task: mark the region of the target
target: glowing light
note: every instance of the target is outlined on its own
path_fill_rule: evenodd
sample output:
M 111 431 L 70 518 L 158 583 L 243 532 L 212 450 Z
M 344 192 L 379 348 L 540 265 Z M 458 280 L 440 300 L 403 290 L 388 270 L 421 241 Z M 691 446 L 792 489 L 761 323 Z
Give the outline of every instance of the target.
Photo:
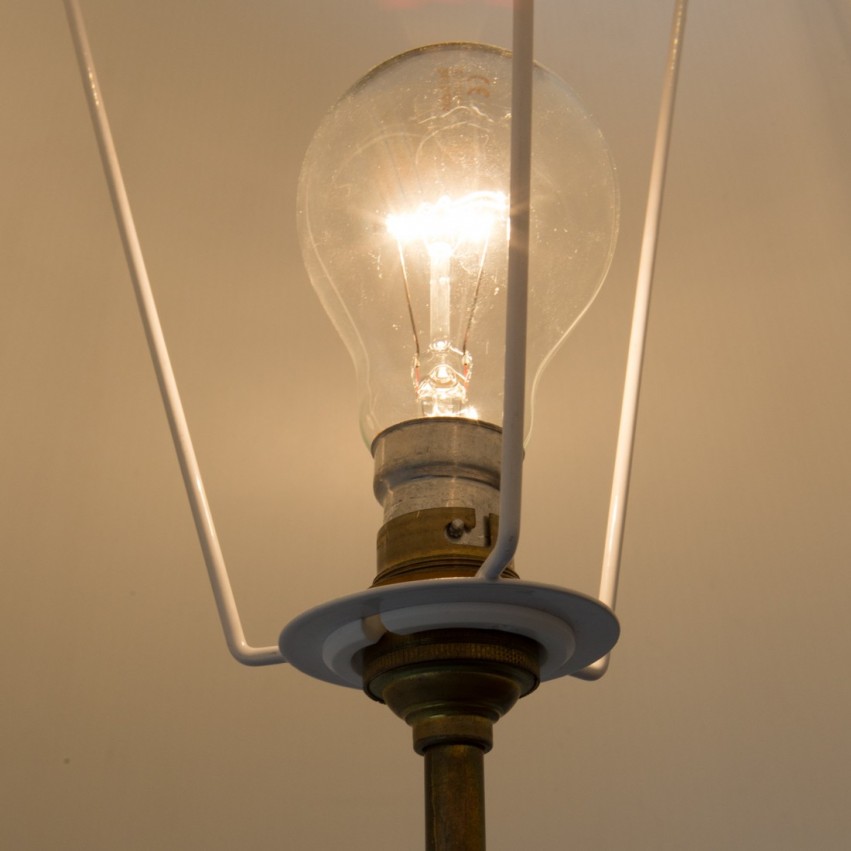
M 419 240 L 435 250 L 452 251 L 454 247 L 464 243 L 475 244 L 485 242 L 491 237 L 495 224 L 501 221 L 508 224 L 506 196 L 502 192 L 479 191 L 470 193 L 455 201 L 446 196 L 441 197 L 436 203 L 423 202 L 414 213 L 389 214 L 386 220 L 388 233 L 403 245 Z
M 416 325 L 413 329 L 417 344 L 412 366 L 412 377 L 416 396 L 424 416 L 470 416 L 467 392 L 472 373 L 473 356 L 467 347 L 468 330 L 475 314 L 482 271 L 491 239 L 502 237 L 505 241 L 508 218 L 506 197 L 503 192 L 482 190 L 469 193 L 456 200 L 444 194 L 435 203 L 423 202 L 414 212 L 387 215 L 387 232 L 397 241 L 406 291 L 410 293 L 409 270 L 416 265 L 427 266 L 429 323 L 421 340 Z M 458 304 L 467 305 L 459 311 Z

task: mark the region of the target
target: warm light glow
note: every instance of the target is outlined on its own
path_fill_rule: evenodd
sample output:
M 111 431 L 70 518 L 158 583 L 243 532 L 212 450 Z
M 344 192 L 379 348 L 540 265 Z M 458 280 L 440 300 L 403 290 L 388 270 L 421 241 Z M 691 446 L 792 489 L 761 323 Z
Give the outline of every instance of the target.
M 508 223 L 506 198 L 503 192 L 479 191 L 470 193 L 455 201 L 446 196 L 441 197 L 436 203 L 421 203 L 414 213 L 391 214 L 387 216 L 387 231 L 399 242 L 405 244 L 421 239 L 428 247 L 442 245 L 454 247 L 462 243 L 483 243 L 492 235 L 494 226 L 498 221 Z
M 424 416 L 457 416 L 475 418 L 475 409 L 469 406 L 467 392 L 472 373 L 473 354 L 467 348 L 469 329 L 474 319 L 482 273 L 491 239 L 507 238 L 507 201 L 504 193 L 496 191 L 475 191 L 455 200 L 444 194 L 436 203 L 423 202 L 413 213 L 389 214 L 386 221 L 388 233 L 397 241 L 408 304 L 412 317 L 414 313 L 411 299 L 412 278 L 428 281 L 429 324 L 422 340 L 416 322 L 411 322 L 416 344 L 412 367 L 412 376 L 416 397 Z M 420 274 L 408 276 L 416 264 L 420 266 Z

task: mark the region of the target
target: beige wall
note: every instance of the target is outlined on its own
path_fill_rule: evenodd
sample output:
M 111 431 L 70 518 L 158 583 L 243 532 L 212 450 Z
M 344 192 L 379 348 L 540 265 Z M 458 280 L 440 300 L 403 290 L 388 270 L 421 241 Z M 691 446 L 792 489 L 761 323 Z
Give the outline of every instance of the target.
M 487 765 L 491 849 L 840 849 L 847 844 L 851 716 L 848 529 L 851 504 L 851 13 L 846 3 L 715 1 L 692 8 L 658 267 L 620 605 L 623 636 L 609 676 L 597 685 L 564 680 L 542 687 L 501 724 Z M 229 660 L 221 639 L 116 236 L 60 3 L 1 1 L 0 6 L 0 508 L 0 637 L 4 651 L 0 729 L 0 846 L 12 849 L 405 849 L 421 847 L 421 768 L 403 724 L 358 693 L 315 683 L 289 669 L 246 670 Z M 371 461 L 358 436 L 350 365 L 306 283 L 294 234 L 294 196 L 300 158 L 326 107 L 369 66 L 417 43 L 462 37 L 507 43 L 508 14 L 501 4 L 331 2 L 83 0 L 104 91 L 203 469 L 251 639 L 264 644 L 304 608 L 369 584 L 378 511 L 371 497 Z M 605 289 L 542 383 L 527 465 L 526 524 L 518 567 L 524 576 L 593 592 L 601 545 L 629 308 L 669 11 L 668 2 L 542 2 L 539 11 L 539 57 L 571 82 L 604 128 L 618 164 L 623 196 L 622 241 Z

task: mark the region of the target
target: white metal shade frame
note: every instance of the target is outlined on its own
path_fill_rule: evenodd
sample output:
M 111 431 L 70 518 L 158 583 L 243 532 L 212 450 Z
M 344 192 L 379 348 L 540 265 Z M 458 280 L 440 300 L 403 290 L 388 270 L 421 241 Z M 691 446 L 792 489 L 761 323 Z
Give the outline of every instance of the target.
M 542 680 L 570 674 L 590 681 L 604 675 L 619 628 L 613 613 L 617 591 L 646 332 L 687 0 L 676 0 L 650 179 L 604 548 L 599 599 L 552 586 L 499 577 L 513 557 L 519 540 L 522 477 L 528 252 L 529 180 L 531 148 L 533 0 L 514 0 L 511 154 L 511 232 L 506 335 L 504 412 L 499 531 L 495 545 L 474 579 L 441 579 L 410 582 L 374 588 L 322 605 L 296 618 L 282 633 L 278 646 L 254 647 L 246 640 L 166 346 L 110 128 L 78 0 L 64 0 L 105 173 L 141 317 L 228 649 L 238 662 L 254 667 L 288 662 L 312 676 L 343 685 L 361 687 L 359 652 L 386 632 L 409 633 L 445 627 L 469 627 L 506 630 L 531 637 L 543 647 Z

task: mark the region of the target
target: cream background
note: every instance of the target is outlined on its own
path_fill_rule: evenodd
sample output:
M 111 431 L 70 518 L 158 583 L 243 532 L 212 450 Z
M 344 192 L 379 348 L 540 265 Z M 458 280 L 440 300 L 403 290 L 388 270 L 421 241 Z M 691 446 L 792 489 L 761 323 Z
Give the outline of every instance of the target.
M 695 0 L 690 15 L 650 331 L 620 603 L 623 634 L 609 675 L 597 685 L 568 680 L 547 684 L 500 722 L 487 766 L 490 849 L 845 849 L 849 843 L 851 510 L 851 6 L 840 0 Z M 220 635 L 105 189 L 60 2 L 0 0 L 0 516 L 2 683 L 0 719 L 0 847 L 12 849 L 414 849 L 422 846 L 421 768 L 403 724 L 359 693 L 316 683 L 287 668 L 244 670 L 229 658 Z M 146 256 L 220 533 L 250 640 L 269 644 L 288 620 L 309 606 L 368 585 L 379 512 L 371 494 L 371 460 L 358 435 L 351 366 L 306 281 L 295 240 L 294 199 L 300 159 L 325 108 L 369 66 L 417 44 L 452 39 L 509 40 L 509 13 L 501 4 L 234 0 L 83 0 L 92 42 Z M 605 130 L 620 172 L 623 228 L 612 272 L 600 296 L 542 380 L 526 471 L 525 526 L 518 566 L 524 576 L 593 592 L 599 563 L 630 305 L 670 8 L 668 0 L 540 0 L 538 57 L 570 81 Z

